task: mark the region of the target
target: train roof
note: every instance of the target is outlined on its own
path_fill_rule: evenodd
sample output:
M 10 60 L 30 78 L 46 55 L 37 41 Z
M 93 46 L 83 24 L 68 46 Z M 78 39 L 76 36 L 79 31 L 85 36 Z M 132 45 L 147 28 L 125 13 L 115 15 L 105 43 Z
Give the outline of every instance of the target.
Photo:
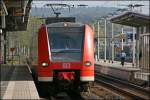
M 47 17 L 45 21 L 46 24 L 48 24 L 60 22 L 75 22 L 75 17 Z
M 59 23 L 54 23 L 46 25 L 48 27 L 83 27 L 85 25 L 81 23 L 77 23 L 67 22 L 57 22 Z

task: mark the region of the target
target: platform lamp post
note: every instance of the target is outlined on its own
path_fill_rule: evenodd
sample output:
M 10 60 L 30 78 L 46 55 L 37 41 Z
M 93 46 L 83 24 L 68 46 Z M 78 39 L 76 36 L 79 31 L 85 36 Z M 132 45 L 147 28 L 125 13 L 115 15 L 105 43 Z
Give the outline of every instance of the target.
M 108 35 L 106 32 L 106 37 L 108 46 L 105 48 L 107 48 L 106 53 L 108 50 L 108 60 L 109 64 L 111 60 L 111 54 L 110 56 L 111 52 L 111 48 L 110 44 L 111 40 L 109 39 L 111 39 L 109 35 L 110 35 L 110 31 L 109 30 Z M 109 20 L 109 19 L 111 15 L 108 15 L 108 20 L 107 18 L 108 22 L 107 20 L 109 26 L 110 23 L 111 24 Z M 107 57 L 107 56 L 106 55 L 106 57 Z
M 133 34 L 132 38 L 133 39 L 132 42 L 133 40 L 132 44 L 133 42 L 132 47 L 132 51 L 133 49 L 132 54 L 132 66 L 135 66 L 135 28 L 133 26 L 132 30 L 133 28 L 132 32 L 133 30 Z
M 97 22 L 97 26 L 98 38 L 98 62 L 100 59 L 100 50 L 99 52 L 100 48 L 100 37 L 99 33 L 100 35 L 99 28 L 99 21 Z
M 121 50 L 124 50 L 123 39 L 122 37 L 121 42 Z M 121 35 L 123 35 L 124 31 L 124 29 L 122 25 L 121 31 Z
M 106 50 L 107 45 L 106 34 L 107 30 L 106 32 L 107 26 L 107 20 L 105 16 L 105 27 L 104 25 L 105 29 L 105 32 L 104 30 L 105 36 L 104 34 L 105 40 L 104 44 L 105 42 L 104 52 L 104 62 L 106 62 L 106 55 L 107 51 L 106 53 L 107 48 Z
M 113 41 L 114 37 L 114 25 L 115 24 L 111 23 L 112 29 L 112 64 L 114 61 L 114 39 Z

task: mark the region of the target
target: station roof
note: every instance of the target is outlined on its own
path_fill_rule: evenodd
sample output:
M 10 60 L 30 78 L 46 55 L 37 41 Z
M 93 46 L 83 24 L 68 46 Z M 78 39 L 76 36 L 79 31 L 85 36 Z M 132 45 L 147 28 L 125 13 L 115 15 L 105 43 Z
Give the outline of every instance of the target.
M 1 3 L 3 7 L 3 9 L 6 10 L 4 11 L 9 13 L 4 15 L 6 15 L 6 30 L 9 31 L 23 31 L 27 29 L 27 26 L 29 17 L 29 13 L 31 8 L 31 4 L 32 0 L 1 0 L 0 4 Z M 1 13 L 0 17 L 2 15 Z
M 1 1 L 0 4 L 1 8 L 0 6 L 0 16 L 4 15 L 8 15 L 7 9 L 3 1 Z
M 113 23 L 129 26 L 138 27 L 142 26 L 146 26 L 150 24 L 150 17 L 149 19 L 150 16 L 138 13 L 132 12 L 126 12 L 122 14 L 117 16 L 110 19 L 111 22 Z

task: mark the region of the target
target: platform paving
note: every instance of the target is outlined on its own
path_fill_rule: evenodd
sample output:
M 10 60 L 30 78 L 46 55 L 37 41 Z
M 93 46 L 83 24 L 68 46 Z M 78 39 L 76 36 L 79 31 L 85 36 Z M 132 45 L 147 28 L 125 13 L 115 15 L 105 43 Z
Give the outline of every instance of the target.
M 8 73 L 6 74 L 10 74 L 10 78 L 9 80 L 5 78 L 2 79 L 1 82 L 1 99 L 6 99 L 6 100 L 10 99 L 10 100 L 14 99 L 21 100 L 19 99 L 27 100 L 31 100 L 35 99 L 36 100 L 40 99 L 36 88 L 33 80 L 31 74 L 30 74 L 28 69 L 27 66 L 23 65 L 19 65 L 17 66 L 10 66 L 15 69 L 11 71 L 13 72 L 11 74 L 8 70 L 10 69 L 6 69 L 4 70 Z M 4 71 L 3 69 L 3 73 L 5 73 Z M 3 74 L 2 77 L 4 77 L 4 76 Z
M 8 85 L 9 81 L 11 77 L 12 73 L 13 72 L 15 67 L 11 67 L 10 65 L 1 65 L 0 68 L 0 87 L 1 93 L 0 94 L 0 98 L 1 100 L 4 95 Z M 8 73 L 9 73 L 9 74 L 8 75 Z

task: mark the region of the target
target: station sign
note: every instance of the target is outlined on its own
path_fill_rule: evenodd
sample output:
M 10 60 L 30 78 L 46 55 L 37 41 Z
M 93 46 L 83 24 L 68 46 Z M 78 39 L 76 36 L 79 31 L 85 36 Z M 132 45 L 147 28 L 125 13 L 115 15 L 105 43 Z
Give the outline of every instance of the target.
M 15 47 L 11 47 L 13 48 L 10 48 L 10 50 L 12 53 L 15 49 Z
M 126 34 L 123 33 L 122 35 L 122 32 L 119 36 L 119 39 L 125 39 L 126 38 Z
M 112 40 L 116 39 L 114 38 L 119 38 L 121 41 L 121 39 L 125 39 L 126 38 L 126 34 L 122 33 L 115 35 L 113 39 Z

